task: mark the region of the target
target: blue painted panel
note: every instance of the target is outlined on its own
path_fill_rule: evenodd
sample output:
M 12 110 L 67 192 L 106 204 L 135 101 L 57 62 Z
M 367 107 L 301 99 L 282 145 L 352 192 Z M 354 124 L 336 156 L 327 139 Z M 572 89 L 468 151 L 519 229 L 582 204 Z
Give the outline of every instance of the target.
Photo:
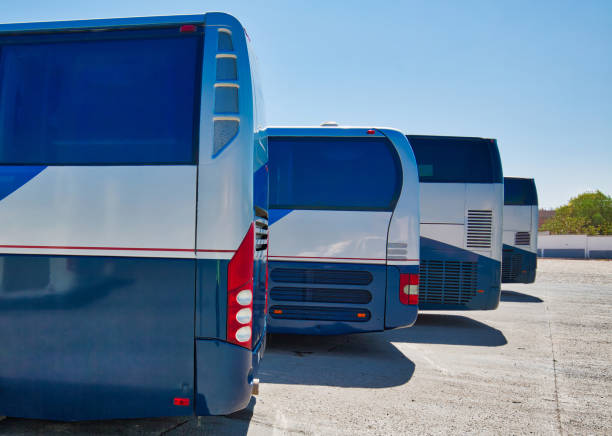
M 4 199 L 12 193 L 20 188 L 32 179 L 46 168 L 45 166 L 0 166 L 0 200 Z
M 293 211 L 293 209 L 278 209 L 270 208 L 269 211 L 269 225 L 271 225 L 278 221 Z
M 414 305 L 405 305 L 401 303 L 399 299 L 400 285 L 400 274 L 416 274 L 420 271 L 418 266 L 388 266 L 387 271 L 387 292 L 386 301 L 385 328 L 388 329 L 406 326 L 412 326 L 417 319 L 418 311 L 418 306 Z
M 196 337 L 211 338 L 215 338 L 225 340 L 226 336 L 227 306 L 227 272 L 229 260 L 201 259 L 197 259 L 196 297 L 196 329 L 195 333 Z
M 370 312 L 370 319 L 364 322 L 282 319 L 274 318 L 272 314 L 268 313 L 268 328 L 271 333 L 307 334 L 312 335 L 331 335 L 384 330 L 387 270 L 387 265 L 350 264 L 346 263 L 282 262 L 270 262 L 270 274 L 269 287 L 271 291 L 276 287 L 327 289 L 350 289 L 368 290 L 372 296 L 371 302 L 362 304 L 310 302 L 298 301 L 293 302 L 284 300 L 275 301 L 270 294 L 269 308 L 275 305 L 297 307 L 295 308 L 308 307 L 351 308 L 351 309 L 362 308 Z M 350 284 L 356 282 L 347 277 L 344 281 L 341 276 L 326 280 L 316 280 L 314 271 L 330 272 L 337 271 L 341 274 L 348 272 L 367 272 L 371 274 L 371 280 L 358 281 L 363 284 Z M 286 274 L 275 274 L 275 270 L 280 268 L 308 270 L 307 273 L 296 276 L 299 280 L 274 280 L 275 277 L 280 278 Z
M 538 205 L 538 201 L 537 192 L 534 179 L 506 177 L 504 179 L 504 205 Z
M 551 249 L 545 248 L 547 249 L 542 249 L 537 251 L 541 254 L 541 257 L 550 258 L 567 258 L 582 259 L 586 258 L 584 249 Z
M 502 277 L 502 283 L 533 283 L 535 280 L 537 265 L 537 257 L 535 253 L 505 244 L 503 246 L 502 269 L 513 269 L 512 261 L 512 257 L 520 259 L 517 266 L 518 270 L 514 279 L 508 277 L 503 274 Z
M 612 250 L 590 250 L 589 253 L 589 257 L 592 259 L 612 259 Z
M 490 310 L 498 308 L 501 289 L 501 263 L 495 260 L 464 249 L 429 238 L 420 237 L 420 260 L 472 262 L 476 264 L 477 272 L 476 289 L 484 292 L 477 292 L 473 298 L 466 304 L 443 304 L 424 301 L 421 297 L 423 293 L 423 269 L 421 269 L 421 277 L 419 310 Z
M 182 259 L 12 255 L 0 255 L 0 336 L 3 342 L 0 357 L 0 415 L 58 420 L 82 420 L 184 415 L 193 413 L 192 407 L 173 406 L 174 397 L 194 398 L 194 306 L 195 260 Z
M 252 385 L 265 349 L 265 333 L 256 345 L 253 351 L 226 342 L 215 340 L 196 340 L 197 388 L 195 411 L 198 416 L 229 414 L 244 409 L 249 402 L 252 392 Z

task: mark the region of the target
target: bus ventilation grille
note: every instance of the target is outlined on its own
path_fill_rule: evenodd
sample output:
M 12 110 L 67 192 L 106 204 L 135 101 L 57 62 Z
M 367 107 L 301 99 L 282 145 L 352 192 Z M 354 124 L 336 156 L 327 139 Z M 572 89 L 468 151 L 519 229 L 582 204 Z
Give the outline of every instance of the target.
M 511 250 L 504 250 L 502 256 L 502 282 L 511 282 L 516 281 L 520 273 L 521 262 L 522 260 L 522 255 L 515 253 Z
M 370 320 L 371 316 L 370 312 L 365 309 L 357 309 L 309 306 L 279 306 L 275 305 L 270 308 L 270 314 L 273 318 L 282 319 L 307 320 L 330 321 L 359 322 L 366 322 Z
M 521 245 L 526 246 L 530 245 L 530 232 L 516 232 L 515 235 L 515 245 Z
M 468 210 L 467 241 L 467 248 L 487 249 L 491 249 L 492 231 L 492 210 Z
M 371 283 L 373 278 L 371 273 L 366 271 L 323 270 L 321 269 L 305 269 L 283 268 L 276 268 L 271 271 L 271 279 L 276 282 L 295 283 L 326 284 L 355 285 L 367 285 Z
M 420 269 L 420 300 L 425 303 L 450 304 L 467 304 L 476 295 L 477 279 L 477 262 L 421 260 Z
M 278 287 L 271 288 L 271 299 L 278 301 L 307 302 L 324 303 L 355 304 L 367 304 L 371 301 L 372 297 L 369 291 L 365 290 L 345 289 L 319 288 Z

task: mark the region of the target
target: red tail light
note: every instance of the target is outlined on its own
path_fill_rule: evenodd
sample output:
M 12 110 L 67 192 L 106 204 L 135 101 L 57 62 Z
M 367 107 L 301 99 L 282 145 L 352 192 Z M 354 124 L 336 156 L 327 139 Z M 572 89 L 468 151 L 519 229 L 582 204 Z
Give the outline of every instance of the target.
M 236 252 L 230 261 L 228 267 L 228 289 L 227 312 L 227 332 L 226 337 L 227 341 L 243 347 L 251 349 L 252 345 L 253 291 L 253 271 L 255 247 L 254 228 L 254 224 L 252 224 Z
M 419 274 L 400 274 L 400 281 L 399 298 L 401 303 L 407 305 L 417 305 L 419 297 Z

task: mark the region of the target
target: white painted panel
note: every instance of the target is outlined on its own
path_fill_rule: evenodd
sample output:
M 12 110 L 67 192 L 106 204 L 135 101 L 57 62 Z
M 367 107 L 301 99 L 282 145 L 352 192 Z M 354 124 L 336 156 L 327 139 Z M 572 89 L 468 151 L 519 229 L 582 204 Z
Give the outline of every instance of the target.
M 464 248 L 464 242 L 465 238 L 464 234 L 465 230 L 465 225 L 433 224 L 421 224 L 420 228 L 421 230 L 421 236 L 460 248 Z
M 71 254 L 119 256 L 180 257 L 193 257 L 195 245 L 195 206 L 196 166 L 66 166 L 62 167 L 48 167 L 34 178 L 0 202 L 0 245 L 27 246 L 23 248 L 0 247 L 0 252 L 12 253 Z
M 384 212 L 324 211 L 294 210 L 270 226 L 269 252 L 270 260 L 286 260 L 344 262 L 360 261 L 367 263 L 385 263 L 387 234 L 391 212 Z
M 421 209 L 420 214 L 421 223 L 445 223 L 464 224 L 465 220 L 465 184 L 445 183 L 420 183 L 420 201 Z
M 532 218 L 532 206 L 527 205 L 523 206 L 507 205 L 503 207 L 503 220 L 504 230 L 506 231 L 519 232 L 517 231 L 526 232 L 531 232 L 532 230 L 531 226 Z
M 540 235 L 538 241 L 538 248 L 543 249 L 585 249 L 587 236 L 585 235 Z

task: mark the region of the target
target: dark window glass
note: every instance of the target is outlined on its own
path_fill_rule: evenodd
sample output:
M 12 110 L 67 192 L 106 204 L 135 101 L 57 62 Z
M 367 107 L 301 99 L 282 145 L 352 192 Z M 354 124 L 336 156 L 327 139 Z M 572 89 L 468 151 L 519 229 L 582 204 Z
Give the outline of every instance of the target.
M 88 33 L 87 40 L 74 40 L 74 35 L 66 35 L 63 41 L 56 35 L 53 42 L 32 41 L 32 37 L 27 37 L 28 43 L 8 43 L 0 46 L 0 164 L 158 164 L 167 163 L 186 164 L 195 162 L 195 123 L 197 80 L 199 38 L 195 36 L 172 38 L 156 37 L 133 39 L 118 39 L 105 31 L 98 41 Z
M 534 180 L 533 179 L 515 178 L 504 178 L 504 205 L 538 205 L 537 193 Z
M 362 210 L 393 210 L 401 189 L 402 174 L 398 156 L 392 144 L 385 138 L 311 138 L 278 137 L 269 139 L 270 185 L 270 207 L 280 209 Z
M 420 182 L 441 183 L 502 183 L 503 177 L 498 149 L 495 141 L 489 139 L 475 138 L 447 137 L 408 135 L 409 142 L 412 146 L 418 165 Z

